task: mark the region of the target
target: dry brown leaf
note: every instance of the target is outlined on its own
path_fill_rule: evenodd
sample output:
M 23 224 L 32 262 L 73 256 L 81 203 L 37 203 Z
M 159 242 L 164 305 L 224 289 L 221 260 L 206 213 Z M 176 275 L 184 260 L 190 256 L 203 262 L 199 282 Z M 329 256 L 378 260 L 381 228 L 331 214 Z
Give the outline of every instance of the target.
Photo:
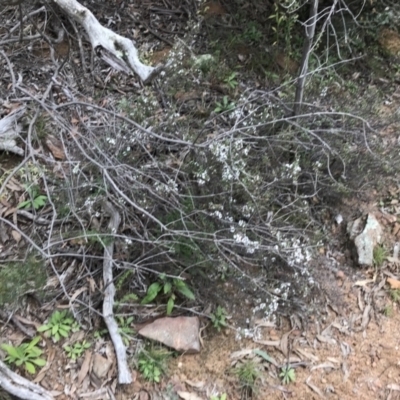
M 16 209 L 16 207 L 12 207 L 8 209 L 4 214 L 4 218 L 5 218 L 10 215 L 14 213 L 15 213 L 16 216 L 17 207 Z
M 180 397 L 185 400 L 204 400 L 195 393 L 180 391 L 177 392 L 179 396 Z
M 58 139 L 51 135 L 48 135 L 45 140 L 46 145 L 53 155 L 55 159 L 63 160 L 67 159 L 64 151 L 62 142 Z
M 231 353 L 230 358 L 233 359 L 238 359 L 243 358 L 253 353 L 253 349 L 244 349 L 246 350 L 242 350 Z
M 75 291 L 75 292 L 71 297 L 71 298 L 70 302 L 72 303 L 80 294 L 86 291 L 87 291 L 87 287 L 82 287 Z
M 311 380 L 311 376 L 309 376 L 306 381 L 305 383 L 314 391 L 322 398 L 326 398 L 325 397 L 323 393 L 318 387 L 314 385 L 310 382 Z
M 6 187 L 11 190 L 14 191 L 23 191 L 25 190 L 23 186 L 20 185 L 18 181 L 12 178 L 7 184 Z
M 387 284 L 388 282 L 392 290 L 393 289 L 399 289 L 400 287 L 400 281 L 396 279 L 391 278 L 387 278 Z
M 333 369 L 337 369 L 338 367 L 328 362 L 326 362 L 312 367 L 311 370 L 312 371 L 318 369 L 326 369 L 324 368 Z
M 283 335 L 280 341 L 280 349 L 286 358 L 287 356 L 288 358 L 289 350 L 289 343 L 288 338 L 292 331 L 289 331 Z
M 255 326 L 256 328 L 261 327 L 266 327 L 275 328 L 276 326 L 276 324 L 272 322 L 268 321 L 258 320 L 255 321 Z
M 387 389 L 391 390 L 400 391 L 400 386 L 396 384 L 388 384 L 387 387 Z
M 90 293 L 95 293 L 96 289 L 96 284 L 93 278 L 89 277 L 91 278 L 88 278 L 89 288 Z
M 22 236 L 21 235 L 18 231 L 12 230 L 12 232 L 11 233 L 13 237 L 17 244 L 20 242 Z
M 78 375 L 78 385 L 80 386 L 87 375 L 89 371 L 91 359 L 92 359 L 92 352 L 87 350 L 85 353 L 85 357 Z
M 195 382 L 187 379 L 188 380 L 184 380 L 184 382 L 188 384 L 188 385 L 197 389 L 200 389 L 204 387 L 205 383 L 204 381 Z
M 296 348 L 294 351 L 304 358 L 304 357 L 314 362 L 320 361 L 319 360 L 319 358 L 315 355 L 305 350 L 300 348 Z
M 370 283 L 371 283 L 375 282 L 375 278 L 371 279 L 367 279 L 358 281 L 355 282 L 353 286 L 359 286 L 363 287 Z
M 50 368 L 55 357 L 56 351 L 54 348 L 51 348 L 48 353 L 47 362 L 45 366 L 39 371 L 37 376 L 36 377 L 33 381 L 35 383 L 40 383 L 46 375 L 46 373 Z
M 327 343 L 332 345 L 336 345 L 336 341 L 331 337 L 323 335 L 317 335 L 316 337 L 318 340 L 319 341 L 323 343 Z
M 370 313 L 372 308 L 370 304 L 367 304 L 365 308 L 363 313 L 361 325 L 362 329 L 366 329 L 369 323 L 370 319 Z
M 265 345 L 265 346 L 278 347 L 280 345 L 280 341 L 279 340 L 275 341 L 271 340 L 254 340 L 255 343 Z

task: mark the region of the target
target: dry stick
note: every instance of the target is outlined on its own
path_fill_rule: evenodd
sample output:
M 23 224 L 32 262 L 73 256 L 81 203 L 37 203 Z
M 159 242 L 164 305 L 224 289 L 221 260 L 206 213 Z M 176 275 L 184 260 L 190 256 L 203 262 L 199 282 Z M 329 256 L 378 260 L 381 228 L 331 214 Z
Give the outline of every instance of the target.
M 70 17 L 83 26 L 93 47 L 100 56 L 114 68 L 127 73 L 135 72 L 145 83 L 150 82 L 162 70 L 162 66 L 153 67 L 143 64 L 138 57 L 138 52 L 131 40 L 115 33 L 111 30 L 102 26 L 90 10 L 83 6 L 76 0 L 54 0 L 57 5 Z
M 51 393 L 46 390 L 38 385 L 33 383 L 10 370 L 1 360 L 0 363 L 0 386 L 7 392 L 21 399 L 28 400 L 55 400 Z
M 113 312 L 113 308 L 115 291 L 115 287 L 113 283 L 113 274 L 112 269 L 114 244 L 110 243 L 104 247 L 103 277 L 105 289 L 104 291 L 103 316 L 113 343 L 116 355 L 118 367 L 118 380 L 119 384 L 130 384 L 132 381 L 132 377 L 126 359 L 126 349 L 118 330 L 118 326 L 114 318 Z M 116 233 L 121 221 L 120 215 L 110 202 L 103 200 L 103 207 L 104 211 L 110 214 L 110 220 L 108 228 L 110 229 L 111 233 Z
M 319 0 L 311 0 L 310 12 L 310 16 L 308 21 L 306 21 L 306 36 L 303 48 L 303 53 L 300 72 L 298 79 L 295 97 L 295 102 L 293 112 L 293 116 L 299 115 L 302 103 L 303 96 L 306 77 L 307 76 L 308 68 L 309 57 L 315 33 L 315 29 L 317 20 L 318 6 Z

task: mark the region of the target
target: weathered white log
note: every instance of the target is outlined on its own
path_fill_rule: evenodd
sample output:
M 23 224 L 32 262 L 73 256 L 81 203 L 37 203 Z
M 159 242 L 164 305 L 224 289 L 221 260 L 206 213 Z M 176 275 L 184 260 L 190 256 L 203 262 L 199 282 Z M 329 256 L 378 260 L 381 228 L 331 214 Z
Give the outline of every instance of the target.
M 115 289 L 113 281 L 113 274 L 112 269 L 113 259 L 114 243 L 106 244 L 104 250 L 103 273 L 104 286 L 103 317 L 108 329 L 109 334 L 113 343 L 116 355 L 118 368 L 118 384 L 128 384 L 132 383 L 132 376 L 127 363 L 126 354 L 126 349 L 119 331 L 119 327 L 115 320 L 113 312 Z M 103 206 L 104 211 L 110 215 L 110 220 L 108 228 L 110 229 L 111 233 L 116 233 L 121 221 L 120 215 L 110 202 L 104 201 Z
M 0 386 L 7 392 L 21 399 L 28 400 L 54 400 L 52 394 L 40 386 L 31 382 L 10 370 L 1 360 L 0 363 Z
M 101 25 L 90 10 L 83 6 L 77 0 L 54 0 L 55 3 L 69 16 L 84 27 L 91 43 L 97 54 L 114 68 L 127 73 L 131 72 L 135 72 L 145 83 L 148 82 L 162 70 L 162 65 L 155 68 L 141 63 L 138 57 L 138 52 L 131 40 L 117 34 L 111 30 Z
M 0 120 L 0 150 L 8 151 L 20 155 L 24 154 L 24 150 L 17 146 L 15 138 L 17 138 L 22 129 L 22 126 L 16 122 L 22 117 L 26 110 L 26 107 L 22 107 Z

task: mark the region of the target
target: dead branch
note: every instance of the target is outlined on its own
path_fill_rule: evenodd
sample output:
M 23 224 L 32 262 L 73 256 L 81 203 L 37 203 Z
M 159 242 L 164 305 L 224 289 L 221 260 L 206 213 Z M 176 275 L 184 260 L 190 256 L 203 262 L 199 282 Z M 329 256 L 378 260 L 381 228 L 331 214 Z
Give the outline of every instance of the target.
M 83 26 L 89 37 L 90 42 L 100 57 L 115 69 L 128 73 L 134 72 L 146 83 L 152 80 L 161 70 L 163 66 L 154 67 L 148 66 L 140 62 L 138 56 L 138 52 L 132 41 L 115 33 L 109 29 L 102 26 L 95 17 L 92 12 L 75 0 L 54 0 L 57 5 L 70 17 Z
M 24 153 L 23 149 L 17 146 L 15 139 L 17 138 L 22 129 L 21 125 L 16 122 L 22 117 L 26 110 L 26 107 L 22 107 L 17 110 L 13 112 L 6 117 L 0 120 L 0 149 L 14 153 L 19 155 L 23 155 Z
M 10 370 L 1 360 L 0 363 L 0 386 L 7 392 L 21 399 L 28 400 L 53 400 L 54 398 L 51 393 L 47 391 L 40 386 L 31 382 Z
M 295 102 L 293 112 L 294 117 L 299 114 L 301 108 L 303 96 L 306 77 L 307 76 L 309 59 L 315 33 L 315 30 L 317 21 L 318 7 L 319 0 L 312 0 L 310 6 L 310 14 L 308 21 L 305 22 L 306 28 L 306 36 L 303 48 L 303 53 L 300 72 L 298 79 L 295 98 Z
M 114 244 L 113 243 L 105 245 L 104 254 L 103 271 L 104 287 L 105 285 L 103 308 L 103 316 L 113 343 L 117 359 L 118 369 L 118 380 L 119 384 L 129 384 L 133 381 L 128 367 L 126 357 L 126 349 L 118 330 L 118 326 L 114 318 L 113 312 L 113 308 L 115 291 L 115 287 L 113 283 L 113 274 L 112 269 Z M 121 218 L 119 213 L 115 209 L 110 202 L 104 201 L 103 204 L 104 211 L 110 214 L 110 220 L 108 228 L 110 229 L 111 233 L 116 233 L 120 224 Z

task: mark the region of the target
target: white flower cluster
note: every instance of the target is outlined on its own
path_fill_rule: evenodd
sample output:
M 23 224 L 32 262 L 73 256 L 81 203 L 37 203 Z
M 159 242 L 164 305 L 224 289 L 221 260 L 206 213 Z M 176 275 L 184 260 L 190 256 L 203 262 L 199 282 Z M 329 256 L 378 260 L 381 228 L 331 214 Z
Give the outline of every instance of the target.
M 301 168 L 299 165 L 299 161 L 297 158 L 293 163 L 289 164 L 284 164 L 284 166 L 286 169 L 287 170 L 283 173 L 283 177 L 286 178 L 291 178 L 295 182 L 297 181 L 300 171 L 301 173 Z
M 264 303 L 261 299 L 257 299 L 256 302 L 259 303 L 253 310 L 253 314 L 255 314 L 261 311 L 264 313 L 263 319 L 270 320 L 274 321 L 276 317 L 276 312 L 278 308 L 278 297 L 274 296 L 273 296 L 270 301 L 264 301 Z
M 248 154 L 249 150 L 244 144 L 242 139 L 234 140 L 224 142 L 216 141 L 210 144 L 209 148 L 211 152 L 222 165 L 222 180 L 226 182 L 232 182 L 238 180 L 241 176 L 242 172 L 246 169 L 246 162 L 244 156 Z
M 156 191 L 159 193 L 165 194 L 172 193 L 178 193 L 179 190 L 177 182 L 171 179 L 169 179 L 167 183 L 167 184 L 157 181 L 154 186 Z
M 196 162 L 194 163 L 198 170 L 194 172 L 194 176 L 195 175 L 197 179 L 197 183 L 201 186 L 202 186 L 210 180 L 210 177 L 207 170 L 201 170 L 200 167 L 199 163 Z
M 254 252 L 260 248 L 260 243 L 257 241 L 253 241 L 249 239 L 247 235 L 241 232 L 237 232 L 239 233 L 235 233 L 233 237 L 236 243 L 242 245 L 246 248 L 246 252 L 249 254 L 253 254 Z
M 282 237 L 279 231 L 275 237 L 280 241 L 280 246 L 276 245 L 275 244 L 274 248 L 276 252 L 282 252 L 286 255 L 286 259 L 289 266 L 301 266 L 307 264 L 312 258 L 312 253 L 309 244 L 303 241 L 307 239 L 302 239 L 302 241 L 298 238 L 288 238 Z

